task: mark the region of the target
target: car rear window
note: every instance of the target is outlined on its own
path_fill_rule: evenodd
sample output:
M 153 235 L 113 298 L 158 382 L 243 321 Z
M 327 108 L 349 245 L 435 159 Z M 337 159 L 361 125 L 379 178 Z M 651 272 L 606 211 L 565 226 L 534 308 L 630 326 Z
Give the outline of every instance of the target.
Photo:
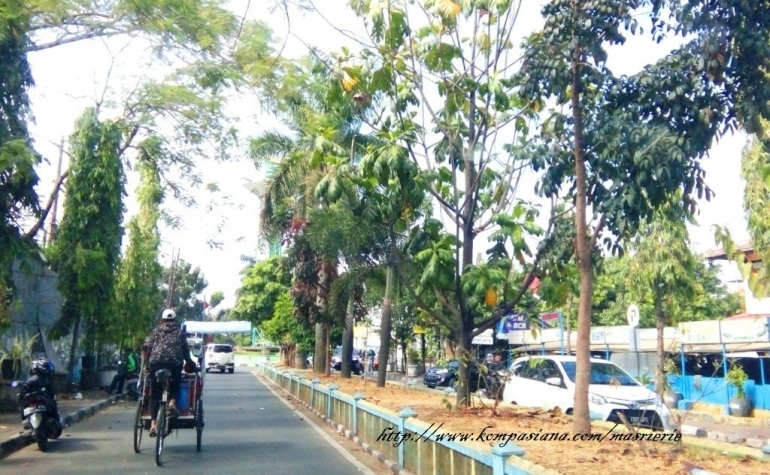
M 228 345 L 216 345 L 214 348 L 214 352 L 217 353 L 232 353 L 232 347 Z

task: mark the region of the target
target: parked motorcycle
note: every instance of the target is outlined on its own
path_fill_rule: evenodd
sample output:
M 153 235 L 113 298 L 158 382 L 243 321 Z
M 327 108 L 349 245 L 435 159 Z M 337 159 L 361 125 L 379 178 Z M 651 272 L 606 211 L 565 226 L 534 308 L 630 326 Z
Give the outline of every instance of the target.
M 44 357 L 32 361 L 29 372 L 30 376 L 21 386 L 18 396 L 20 407 L 23 427 L 32 431 L 33 436 L 40 450 L 44 452 L 48 449 L 48 439 L 56 439 L 62 434 L 62 427 L 55 398 L 55 391 L 51 383 L 50 379 L 54 372 L 55 368 L 52 362 Z
M 499 370 L 492 370 L 487 373 L 484 378 L 484 388 L 480 390 L 483 396 L 492 399 L 501 399 L 504 386 L 509 377 L 509 373 L 507 371 Z

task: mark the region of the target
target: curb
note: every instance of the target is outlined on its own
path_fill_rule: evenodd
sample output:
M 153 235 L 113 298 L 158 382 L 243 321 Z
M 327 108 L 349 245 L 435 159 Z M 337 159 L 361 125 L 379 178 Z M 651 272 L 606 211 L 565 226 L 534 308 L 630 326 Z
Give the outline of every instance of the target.
M 60 420 L 64 429 L 77 423 L 97 413 L 106 407 L 114 404 L 125 396 L 124 394 L 117 394 L 106 399 L 63 416 L 60 416 Z M 33 438 L 30 432 L 27 432 L 11 437 L 0 443 L 0 459 L 4 458 L 34 442 Z
M 683 445 L 692 448 L 706 450 L 740 458 L 746 457 L 765 462 L 770 462 L 770 457 L 763 452 L 760 448 L 755 448 L 745 445 L 728 443 L 727 440 L 718 439 L 714 436 L 709 437 L 701 435 L 691 435 L 694 430 L 698 434 L 706 433 L 703 429 L 693 426 L 682 426 L 682 432 L 683 436 L 682 441 Z M 610 429 L 614 428 L 616 424 L 600 421 L 591 421 L 595 426 Z M 653 432 L 648 429 L 637 429 L 638 432 L 644 434 Z M 676 442 L 664 440 L 660 443 L 673 444 Z M 686 432 L 691 431 L 690 435 Z
M 303 406 L 308 409 L 320 419 L 328 424 L 337 431 L 337 433 L 343 435 L 355 443 L 372 456 L 376 458 L 395 475 L 414 475 L 413 473 L 402 468 L 397 462 L 387 458 L 383 453 L 375 449 L 359 437 L 353 435 L 352 431 L 345 428 L 342 424 L 338 424 L 321 413 L 315 410 L 308 404 L 291 394 L 268 378 L 263 378 L 261 374 L 257 376 L 265 383 L 274 386 L 280 390 L 294 402 Z
M 682 425 L 682 434 L 699 438 L 703 438 L 735 445 L 751 447 L 752 448 L 761 449 L 770 443 L 770 439 L 745 437 L 730 430 L 730 426 L 727 425 L 719 430 L 710 430 L 694 424 Z

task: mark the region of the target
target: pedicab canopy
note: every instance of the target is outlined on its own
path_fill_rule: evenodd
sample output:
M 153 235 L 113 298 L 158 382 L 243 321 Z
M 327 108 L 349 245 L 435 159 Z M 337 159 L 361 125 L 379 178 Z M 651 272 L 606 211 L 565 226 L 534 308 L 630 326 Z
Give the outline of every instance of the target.
M 251 322 L 245 321 L 224 321 L 220 322 L 202 321 L 186 321 L 184 323 L 185 329 L 187 333 L 213 334 L 222 333 L 252 333 L 252 326 Z

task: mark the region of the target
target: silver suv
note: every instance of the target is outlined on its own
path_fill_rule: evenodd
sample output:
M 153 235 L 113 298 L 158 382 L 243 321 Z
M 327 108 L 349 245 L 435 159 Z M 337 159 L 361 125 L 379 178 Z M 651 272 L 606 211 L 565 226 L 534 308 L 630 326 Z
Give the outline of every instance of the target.
M 232 346 L 228 344 L 207 344 L 206 348 L 204 360 L 206 367 L 206 373 L 213 369 L 218 369 L 223 373 L 227 370 L 231 375 L 234 371 L 234 354 Z

